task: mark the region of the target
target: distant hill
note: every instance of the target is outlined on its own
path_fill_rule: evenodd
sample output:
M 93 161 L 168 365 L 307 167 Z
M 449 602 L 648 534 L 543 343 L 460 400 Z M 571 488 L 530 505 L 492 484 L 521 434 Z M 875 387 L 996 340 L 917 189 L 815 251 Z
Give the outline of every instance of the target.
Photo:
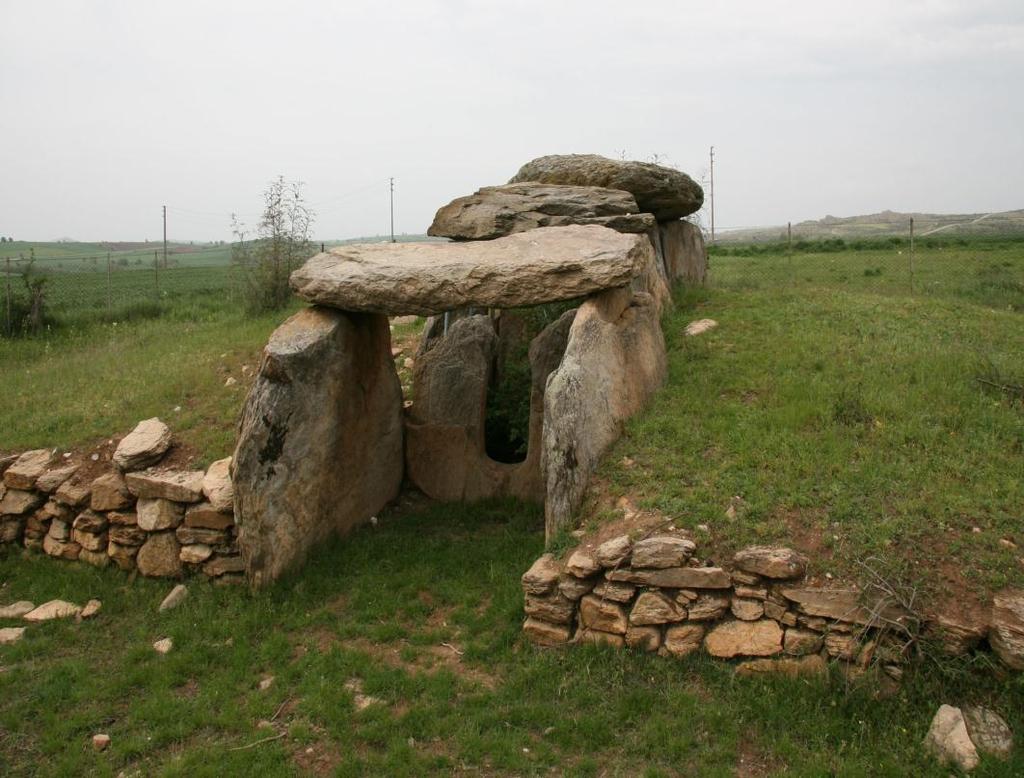
M 792 225 L 793 239 L 862 238 L 896 235 L 907 236 L 910 231 L 910 218 L 914 219 L 914 236 L 923 237 L 929 235 L 967 236 L 1017 234 L 1024 234 L 1024 209 L 994 213 L 952 214 L 902 213 L 888 210 L 873 214 L 848 217 L 826 216 L 822 219 L 799 222 Z M 786 225 L 719 231 L 716 236 L 718 242 L 751 242 L 775 241 L 786 238 Z

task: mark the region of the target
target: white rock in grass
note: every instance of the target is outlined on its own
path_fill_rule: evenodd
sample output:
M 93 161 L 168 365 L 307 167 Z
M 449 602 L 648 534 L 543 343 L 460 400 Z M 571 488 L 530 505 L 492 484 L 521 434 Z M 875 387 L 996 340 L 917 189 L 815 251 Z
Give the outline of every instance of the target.
M 92 740 L 93 748 L 97 751 L 104 751 L 109 747 L 111 740 L 109 735 L 100 733 L 93 735 Z
M 711 330 L 718 326 L 717 321 L 710 319 L 701 319 L 689 323 L 683 331 L 686 336 L 696 336 Z
M 90 599 L 82 609 L 79 614 L 80 619 L 87 619 L 92 618 L 98 614 L 102 607 L 101 601 L 97 599 Z
M 969 735 L 966 723 L 962 712 L 959 708 L 947 705 L 941 705 L 934 717 L 923 744 L 941 763 L 952 763 L 965 772 L 976 768 L 980 761 L 976 748 Z
M 168 595 L 162 600 L 157 612 L 161 612 L 175 608 L 183 602 L 188 597 L 188 588 L 183 584 L 177 584 L 172 589 Z
M 24 633 L 26 628 L 22 627 L 9 627 L 5 628 L 0 628 L 0 645 L 12 644 L 22 639 Z
M 173 638 L 164 638 L 153 643 L 154 650 L 161 654 L 167 654 L 173 649 Z
M 6 606 L 0 607 L 0 619 L 20 619 L 35 608 L 34 603 L 27 601 L 19 601 Z
M 80 606 L 61 600 L 52 600 L 36 608 L 24 616 L 25 621 L 38 622 L 61 618 L 68 618 L 77 616 L 81 610 Z

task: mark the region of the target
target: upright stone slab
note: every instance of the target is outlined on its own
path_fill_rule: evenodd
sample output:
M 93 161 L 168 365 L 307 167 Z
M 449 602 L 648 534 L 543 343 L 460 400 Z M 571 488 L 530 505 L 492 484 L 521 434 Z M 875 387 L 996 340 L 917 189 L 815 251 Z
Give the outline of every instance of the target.
M 670 284 L 680 280 L 691 285 L 703 285 L 706 280 L 708 268 L 707 250 L 700 229 L 692 223 L 681 220 L 677 220 L 658 224 L 659 242 L 664 262 L 667 279 Z
M 312 306 L 291 317 L 274 332 L 264 350 L 259 373 L 247 399 L 240 423 L 239 440 L 231 464 L 239 545 L 251 583 L 257 587 L 276 579 L 287 569 L 300 563 L 314 546 L 333 533 L 344 533 L 372 516 L 397 495 L 403 473 L 401 389 L 391 356 L 388 319 L 382 315 L 349 313 Z
M 576 309 L 570 310 L 548 326 L 530 342 L 529 359 L 531 369 L 530 414 L 527 455 L 521 463 L 501 463 L 487 455 L 484 432 L 487 392 L 498 342 L 490 316 L 477 315 L 461 319 L 450 326 L 446 336 L 435 338 L 416 359 L 413 380 L 414 401 L 406 427 L 406 461 L 409 478 L 426 494 L 438 500 L 470 502 L 493 497 L 511 496 L 540 503 L 544 501 L 544 483 L 541 471 L 543 400 L 548 375 L 560 364 Z
M 560 365 L 549 377 L 544 398 L 544 416 L 542 470 L 546 486 L 546 533 L 549 539 L 561 528 L 567 527 L 583 499 L 590 478 L 605 451 L 620 436 L 623 422 L 641 409 L 665 380 L 667 373 L 667 355 L 659 318 L 659 308 L 652 295 L 619 288 L 593 296 L 580 307 L 570 328 L 567 348 Z
M 417 357 L 413 373 L 413 404 L 408 426 L 406 453 L 409 477 L 427 496 L 444 501 L 462 501 L 485 497 L 497 475 L 491 472 L 483 453 L 485 404 L 497 340 L 490 318 L 482 314 L 458 320 L 424 353 Z

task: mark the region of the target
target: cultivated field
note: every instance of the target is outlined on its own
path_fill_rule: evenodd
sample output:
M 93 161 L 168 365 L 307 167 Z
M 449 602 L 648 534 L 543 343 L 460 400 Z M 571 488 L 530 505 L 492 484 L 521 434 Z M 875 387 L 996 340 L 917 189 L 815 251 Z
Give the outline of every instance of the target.
M 542 518 L 535 508 L 507 503 L 476 506 L 430 505 L 411 495 L 369 527 L 320 551 L 310 567 L 269 591 L 254 595 L 197 581 L 181 609 L 156 615 L 167 584 L 0 550 L 0 601 L 102 598 L 104 609 L 94 622 L 43 625 L 0 651 L 0 771 L 12 774 L 181 775 L 260 774 L 417 775 L 433 771 L 499 775 L 949 775 L 923 752 L 921 741 L 938 704 L 983 701 L 1024 734 L 1024 678 L 929 653 L 896 688 L 879 678 L 806 680 L 736 678 L 728 664 L 703 659 L 671 660 L 591 647 L 545 652 L 520 641 L 521 574 L 543 548 Z M 670 381 L 649 410 L 633 421 L 603 468 L 583 518 L 590 525 L 614 518 L 621 500 L 671 516 L 719 560 L 749 541 L 783 541 L 812 553 L 815 576 L 855 581 L 868 564 L 929 603 L 983 599 L 998 586 L 1024 584 L 1024 408 L 1011 388 L 1024 383 L 1024 249 L 1010 245 L 995 248 L 933 247 L 916 252 L 914 293 L 900 249 L 712 256 L 712 288 L 684 296 L 665 324 L 670 350 Z M 263 342 L 284 314 L 248 320 L 222 298 L 175 307 L 162 319 L 92 325 L 38 339 L 0 341 L 0 451 L 45 445 L 89 447 L 149 416 L 160 415 L 202 463 L 231 453 L 234 421 Z M 975 775 L 1021 775 L 1024 762 L 1019 748 L 1012 762 L 985 761 Z M 396 329 L 399 365 L 414 348 L 416 324 Z M 713 317 L 719 327 L 696 339 L 681 335 L 687 321 Z M 100 730 L 113 736 L 108 752 L 93 753 L 88 738 Z M 153 653 L 151 642 L 170 635 L 176 644 L 167 657 Z

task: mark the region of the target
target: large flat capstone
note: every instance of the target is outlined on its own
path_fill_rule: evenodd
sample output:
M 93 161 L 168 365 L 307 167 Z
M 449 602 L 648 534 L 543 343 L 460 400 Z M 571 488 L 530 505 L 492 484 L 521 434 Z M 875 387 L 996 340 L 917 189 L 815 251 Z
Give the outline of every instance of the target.
M 645 235 L 620 233 L 598 225 L 544 227 L 487 241 L 452 243 L 383 243 L 340 246 L 315 256 L 291 275 L 291 286 L 304 300 L 343 310 L 398 315 L 430 315 L 467 307 L 511 308 L 579 298 L 604 289 L 624 286 L 643 269 L 651 244 Z

